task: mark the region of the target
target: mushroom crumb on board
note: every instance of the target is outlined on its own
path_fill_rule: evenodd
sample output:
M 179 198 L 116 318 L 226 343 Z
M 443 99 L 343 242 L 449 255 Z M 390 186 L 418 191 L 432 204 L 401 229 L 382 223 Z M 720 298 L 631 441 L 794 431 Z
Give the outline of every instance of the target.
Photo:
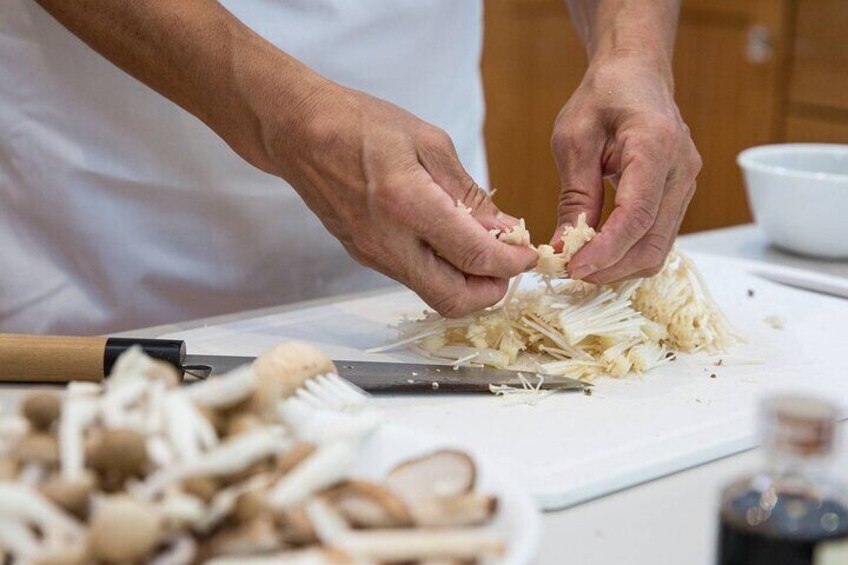
M 290 342 L 271 350 L 252 364 L 216 378 L 181 388 L 167 370 L 135 349 L 121 357 L 106 384 L 72 383 L 64 397 L 36 391 L 21 403 L 20 414 L 0 416 L 0 555 L 14 563 L 139 563 L 160 564 L 273 562 L 278 563 L 370 563 L 384 560 L 422 563 L 435 557 L 452 563 L 497 558 L 505 549 L 500 536 L 487 527 L 497 512 L 497 498 L 476 490 L 477 465 L 465 452 L 442 450 L 394 465 L 382 479 L 360 480 L 351 472 L 362 443 L 380 421 L 370 406 L 356 417 L 327 407 L 317 418 L 313 402 L 321 397 L 320 383 L 341 383 L 327 379 L 336 369 L 323 352 L 306 343 Z M 309 407 L 295 410 L 297 402 L 310 398 Z
M 588 380 L 604 375 L 617 377 L 645 373 L 674 359 L 677 352 L 723 353 L 742 341 L 712 298 L 695 265 L 678 248 L 672 250 L 660 272 L 653 277 L 602 285 L 568 279 L 566 268 L 572 257 L 597 234 L 581 213 L 575 225 L 565 227 L 561 238 L 562 250 L 558 252 L 551 245 L 532 246 L 529 232 L 522 219 L 511 229 L 498 235 L 498 240 L 514 245 L 530 246 L 540 256 L 535 271 L 538 280 L 534 289 L 518 289 L 523 277 L 514 279 L 503 300 L 497 305 L 461 318 L 446 319 L 433 312 L 425 312 L 422 318 L 400 320 L 398 341 L 368 351 L 377 352 L 404 347 L 426 357 L 444 359 L 457 364 L 469 359 L 480 365 Z

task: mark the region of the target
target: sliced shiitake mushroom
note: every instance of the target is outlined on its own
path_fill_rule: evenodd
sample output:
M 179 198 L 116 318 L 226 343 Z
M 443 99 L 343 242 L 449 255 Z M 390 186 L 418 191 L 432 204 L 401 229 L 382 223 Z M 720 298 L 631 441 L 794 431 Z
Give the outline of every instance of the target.
M 89 543 L 92 554 L 97 559 L 110 564 L 139 562 L 150 556 L 162 540 L 163 528 L 160 517 L 155 508 L 149 503 L 135 499 L 127 495 L 113 495 L 98 500 L 94 507 L 89 527 Z
M 408 501 L 429 497 L 452 496 L 467 493 L 473 490 L 476 480 L 476 468 L 472 459 L 464 452 L 446 449 L 437 451 L 425 456 L 401 463 L 388 473 L 385 484 L 389 488 Z
M 326 494 L 326 498 L 346 520 L 354 528 L 383 528 L 408 527 L 413 524 L 412 516 L 404 501 L 389 489 L 377 484 L 358 480 L 350 480 L 329 490 Z
M 493 496 L 471 492 L 452 496 L 429 497 L 417 499 L 409 506 L 416 525 L 420 527 L 461 527 L 481 525 L 487 522 L 495 513 L 497 509 L 497 498 Z

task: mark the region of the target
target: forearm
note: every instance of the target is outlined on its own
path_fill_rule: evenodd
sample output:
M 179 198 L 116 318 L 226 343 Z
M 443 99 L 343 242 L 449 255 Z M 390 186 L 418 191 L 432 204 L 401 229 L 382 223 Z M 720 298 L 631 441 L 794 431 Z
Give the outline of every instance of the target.
M 268 153 L 268 128 L 261 116 L 273 115 L 283 122 L 298 115 L 299 109 L 325 81 L 296 60 L 279 50 L 252 31 L 214 0 L 127 1 L 121 0 L 37 0 L 39 4 L 68 29 L 117 66 L 204 121 L 241 155 L 256 166 L 268 170 L 275 166 Z M 277 122 L 273 131 L 281 130 Z
M 680 6 L 680 0 L 567 0 L 575 27 L 586 48 L 590 62 L 621 56 L 635 56 L 649 59 L 661 67 L 663 73 L 671 74 L 670 70 Z

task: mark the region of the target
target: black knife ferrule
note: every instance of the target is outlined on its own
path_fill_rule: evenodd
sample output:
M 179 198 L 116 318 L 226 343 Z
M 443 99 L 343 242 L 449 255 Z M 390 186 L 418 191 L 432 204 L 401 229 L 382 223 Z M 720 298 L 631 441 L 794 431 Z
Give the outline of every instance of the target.
M 185 341 L 179 340 L 151 339 L 137 338 L 120 338 L 112 337 L 107 340 L 105 348 L 103 365 L 105 377 L 109 376 L 118 357 L 132 347 L 137 345 L 141 347 L 145 353 L 151 357 L 168 363 L 173 366 L 182 374 L 182 368 L 186 353 Z

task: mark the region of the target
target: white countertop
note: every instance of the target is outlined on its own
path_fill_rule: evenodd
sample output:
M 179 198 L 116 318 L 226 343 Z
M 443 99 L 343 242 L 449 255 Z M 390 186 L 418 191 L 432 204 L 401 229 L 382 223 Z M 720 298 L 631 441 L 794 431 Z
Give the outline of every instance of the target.
M 557 512 L 544 515 L 544 532 L 538 564 L 611 565 L 630 564 L 661 565 L 707 565 L 713 562 L 717 501 L 721 487 L 731 479 L 757 468 L 760 454 L 755 450 L 684 471 Z M 796 267 L 848 278 L 848 262 L 816 261 L 784 253 L 768 245 L 760 231 L 755 226 L 741 226 L 681 237 L 680 243 L 687 249 Z M 303 304 L 292 305 L 127 332 L 123 335 L 151 337 L 269 313 L 302 308 Z M 4 387 L 3 404 L 8 408 L 20 387 Z M 842 467 L 848 469 L 848 434 L 843 433 Z M 342 300 L 346 297 L 337 297 L 330 300 Z

